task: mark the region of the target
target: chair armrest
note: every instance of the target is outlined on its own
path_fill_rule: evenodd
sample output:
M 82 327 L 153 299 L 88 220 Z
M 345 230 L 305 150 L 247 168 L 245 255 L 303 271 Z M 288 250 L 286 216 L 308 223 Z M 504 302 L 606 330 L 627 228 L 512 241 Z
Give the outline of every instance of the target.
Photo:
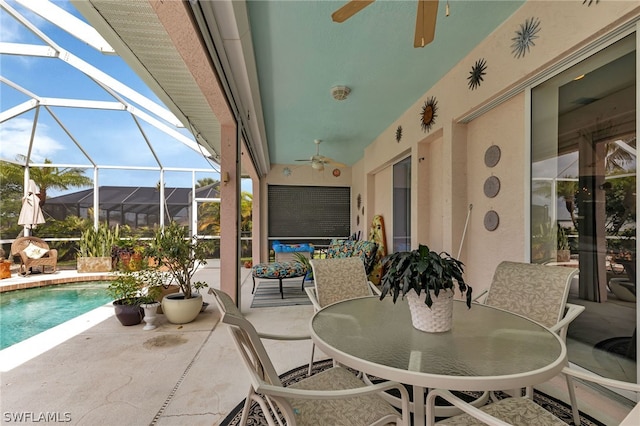
M 447 390 L 439 389 L 430 389 L 427 398 L 427 413 L 426 426 L 433 426 L 435 423 L 435 401 L 436 397 L 440 397 L 469 415 L 491 426 L 510 426 L 510 424 L 494 417 L 457 397 Z
M 488 290 L 486 289 L 472 299 L 472 301 L 480 304 L 484 304 L 486 300 L 486 295 L 488 294 Z M 480 299 L 483 298 L 483 299 L 481 302 Z
M 49 249 L 48 253 L 47 251 L 47 256 L 51 258 L 56 258 L 56 260 L 58 256 L 58 252 L 57 249 Z
M 565 306 L 567 310 L 563 318 L 556 324 L 550 328 L 550 330 L 559 334 L 563 340 L 566 340 L 566 336 L 568 327 L 571 322 L 586 309 L 584 306 L 568 303 L 567 302 Z
M 373 282 L 369 281 L 368 282 L 368 283 L 373 292 L 374 295 L 378 295 L 379 296 L 381 295 L 381 291 Z
M 640 392 L 640 384 L 612 379 L 596 375 L 592 373 L 578 370 L 571 367 L 564 367 L 562 371 L 563 374 L 586 381 L 599 384 L 601 385 L 634 392 Z
M 292 341 L 303 340 L 310 340 L 312 336 L 308 335 L 285 335 L 265 333 L 257 332 L 258 336 L 262 339 L 273 340 Z
M 321 309 L 321 307 L 317 299 L 316 289 L 314 285 L 313 287 L 305 287 L 305 291 L 307 294 L 310 300 L 311 301 L 315 311 L 317 311 Z

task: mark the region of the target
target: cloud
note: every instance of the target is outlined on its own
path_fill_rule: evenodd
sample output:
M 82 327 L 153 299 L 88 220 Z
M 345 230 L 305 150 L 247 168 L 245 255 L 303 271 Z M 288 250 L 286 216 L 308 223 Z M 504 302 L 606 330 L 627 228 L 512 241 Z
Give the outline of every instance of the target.
M 18 154 L 26 155 L 28 151 L 30 138 L 33 124 L 32 120 L 21 118 L 14 118 L 0 124 L 0 140 L 2 140 L 0 147 L 0 157 L 3 159 L 13 161 Z M 41 163 L 46 158 L 52 158 L 55 153 L 63 149 L 62 145 L 49 135 L 50 129 L 47 124 L 40 122 L 38 125 L 34 140 L 31 157 L 32 162 Z

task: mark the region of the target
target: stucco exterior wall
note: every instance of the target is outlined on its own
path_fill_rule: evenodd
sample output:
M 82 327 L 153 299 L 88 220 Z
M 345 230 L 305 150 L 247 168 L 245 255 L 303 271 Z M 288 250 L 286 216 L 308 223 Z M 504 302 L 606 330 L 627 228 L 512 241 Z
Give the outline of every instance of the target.
M 496 265 L 502 260 L 528 260 L 529 147 L 527 93 L 534 82 L 550 74 L 561 61 L 578 54 L 604 36 L 633 21 L 637 21 L 640 11 L 639 3 L 623 1 L 601 2 L 591 7 L 570 1 L 533 1 L 527 2 L 393 123 L 365 150 L 363 174 L 376 176 L 368 194 L 375 193 L 375 200 L 365 199 L 365 206 L 373 205 L 377 212 L 392 212 L 391 199 L 383 200 L 381 194 L 390 188 L 392 175 L 386 170 L 407 152 L 411 152 L 413 169 L 412 244 L 425 243 L 435 250 L 444 250 L 456 256 L 459 250 L 468 213 L 469 221 L 460 258 L 466 264 L 466 276 L 476 292 L 489 285 Z M 533 47 L 521 58 L 514 57 L 511 47 L 515 33 L 532 16 L 540 20 L 540 31 Z M 426 100 L 435 96 L 438 108 L 434 126 L 427 132 L 422 131 L 418 117 Z M 467 76 L 474 63 L 482 57 L 487 63 L 487 72 L 481 85 L 473 91 L 468 88 Z M 484 153 L 491 144 L 499 145 L 503 152 L 497 167 L 489 168 L 484 165 Z M 486 198 L 483 188 L 485 180 L 493 174 L 501 180 L 501 190 L 495 198 Z M 484 215 L 489 210 L 495 210 L 500 216 L 500 224 L 494 232 L 487 231 L 484 226 Z M 403 136 L 401 142 L 393 143 L 397 126 L 402 126 Z M 390 224 L 393 219 L 390 215 L 384 219 Z

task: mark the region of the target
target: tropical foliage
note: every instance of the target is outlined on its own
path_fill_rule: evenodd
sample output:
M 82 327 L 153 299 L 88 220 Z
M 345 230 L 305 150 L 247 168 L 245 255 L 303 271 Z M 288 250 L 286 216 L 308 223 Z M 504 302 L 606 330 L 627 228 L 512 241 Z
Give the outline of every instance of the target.
M 166 269 L 168 274 L 173 278 L 173 282 L 177 284 L 186 298 L 192 298 L 192 291 L 208 286 L 205 282 L 194 282 L 192 278 L 198 267 L 205 264 L 209 248 L 207 242 L 195 236 L 190 236 L 188 228 L 180 225 L 176 222 L 172 222 L 166 227 L 157 231 L 145 254 L 158 261 L 158 267 Z

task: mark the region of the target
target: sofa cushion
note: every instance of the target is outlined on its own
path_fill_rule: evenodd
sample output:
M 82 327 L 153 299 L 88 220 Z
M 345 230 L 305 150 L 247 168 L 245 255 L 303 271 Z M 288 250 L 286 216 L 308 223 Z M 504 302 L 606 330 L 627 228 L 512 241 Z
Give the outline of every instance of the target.
M 353 252 L 355 241 L 351 240 L 346 240 L 332 239 L 327 250 L 327 258 L 336 258 L 351 257 Z
M 364 264 L 367 274 L 370 274 L 375 264 L 376 260 L 376 257 L 378 246 L 376 242 L 364 240 L 360 240 L 355 243 L 353 251 L 352 256 L 359 256 L 362 260 Z
M 352 240 L 348 240 L 332 239 L 327 250 L 327 258 L 341 258 L 359 256 L 363 261 L 367 274 L 370 274 L 375 264 L 378 245 L 374 242 L 365 240 L 360 240 L 356 241 Z
M 40 247 L 32 243 L 29 243 L 28 245 L 23 251 L 28 258 L 35 259 L 39 259 L 45 255 L 49 250 L 45 248 Z

